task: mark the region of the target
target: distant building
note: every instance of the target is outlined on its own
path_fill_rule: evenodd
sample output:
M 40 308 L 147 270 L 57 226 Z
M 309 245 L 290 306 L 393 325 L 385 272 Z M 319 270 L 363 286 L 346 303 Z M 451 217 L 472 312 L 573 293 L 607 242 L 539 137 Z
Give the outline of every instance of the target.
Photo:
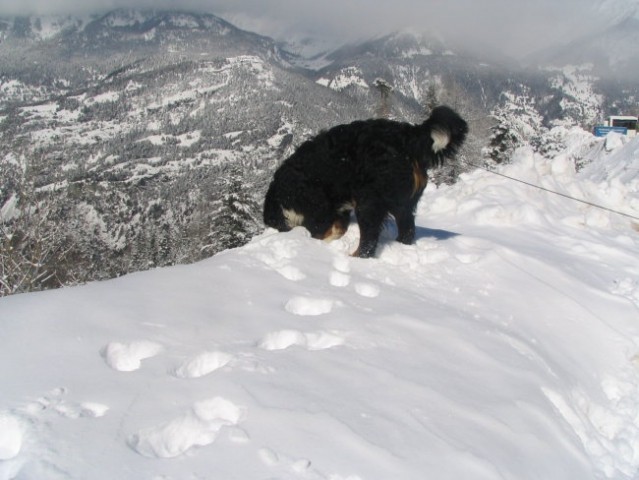
M 604 136 L 613 131 L 632 137 L 633 137 L 637 134 L 638 116 L 611 116 L 601 125 L 595 126 L 594 133 L 597 136 Z

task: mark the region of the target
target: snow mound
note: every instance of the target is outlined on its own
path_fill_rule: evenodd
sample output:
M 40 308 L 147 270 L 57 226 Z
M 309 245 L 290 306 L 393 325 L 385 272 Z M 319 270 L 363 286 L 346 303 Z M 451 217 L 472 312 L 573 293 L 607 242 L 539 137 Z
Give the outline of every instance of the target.
M 345 339 L 342 335 L 335 333 L 322 331 L 318 332 L 303 333 L 295 330 L 283 330 L 269 333 L 260 344 L 260 347 L 266 350 L 282 350 L 294 346 L 300 346 L 312 350 L 319 350 L 328 349 L 345 344 Z
M 136 370 L 141 367 L 141 361 L 145 359 L 150 358 L 156 355 L 162 350 L 162 346 L 154 342 L 146 341 L 136 341 L 126 344 L 116 342 L 112 342 L 105 346 L 103 350 L 103 355 L 107 364 L 115 370 L 128 372 Z
M 172 458 L 183 454 L 193 447 L 198 446 L 203 446 L 213 443 L 222 427 L 239 423 L 242 416 L 242 410 L 230 401 L 220 397 L 216 397 L 211 399 L 195 403 L 191 409 L 186 413 L 167 423 L 143 430 L 129 438 L 129 443 L 133 449 L 142 455 L 153 458 Z
M 0 461 L 5 461 L 16 457 L 19 453 L 22 446 L 23 439 L 23 435 L 21 427 L 17 419 L 11 415 L 0 413 Z
M 288 312 L 296 315 L 305 316 L 314 316 L 327 314 L 331 312 L 335 303 L 334 300 L 325 298 L 315 298 L 303 296 L 297 296 L 288 300 L 284 308 Z
M 430 213 L 470 214 L 473 221 L 489 225 L 500 225 L 507 226 L 521 223 L 552 228 L 558 220 L 567 225 L 606 228 L 618 226 L 631 218 L 639 218 L 639 137 L 630 141 L 613 134 L 602 140 L 606 145 L 614 138 L 614 146 L 610 151 L 600 148 L 601 144 L 597 142 L 591 150 L 599 153 L 597 158 L 577 173 L 575 166 L 575 152 L 583 146 L 573 132 L 567 132 L 568 146 L 564 152 L 549 159 L 535 153 L 528 147 L 522 147 L 515 152 L 512 163 L 502 167 L 498 172 L 511 178 L 509 180 L 480 170 L 462 176 L 462 181 L 454 187 L 450 195 L 437 195 L 432 204 L 421 203 L 422 208 L 427 207 Z M 582 151 L 579 156 L 589 156 Z M 526 183 L 518 183 L 512 178 Z M 532 185 L 542 187 L 537 190 Z
M 227 365 L 233 360 L 234 356 L 219 352 L 205 352 L 198 354 L 185 362 L 175 370 L 175 376 L 182 378 L 198 378 L 209 374 Z

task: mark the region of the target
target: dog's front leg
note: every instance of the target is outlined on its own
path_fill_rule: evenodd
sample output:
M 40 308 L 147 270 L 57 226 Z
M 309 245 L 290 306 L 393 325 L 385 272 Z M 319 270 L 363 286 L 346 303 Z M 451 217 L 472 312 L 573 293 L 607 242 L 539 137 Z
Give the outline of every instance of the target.
M 384 219 L 387 214 L 386 210 L 378 204 L 357 201 L 356 213 L 357 221 L 360 231 L 360 239 L 358 249 L 354 252 L 353 256 L 358 256 L 361 258 L 369 258 L 374 256 Z

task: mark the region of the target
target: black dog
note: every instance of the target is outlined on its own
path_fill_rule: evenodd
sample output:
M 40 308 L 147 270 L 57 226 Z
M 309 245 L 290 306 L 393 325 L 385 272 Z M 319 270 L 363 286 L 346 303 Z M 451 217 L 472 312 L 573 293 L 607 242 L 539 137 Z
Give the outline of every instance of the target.
M 313 237 L 327 240 L 341 237 L 347 230 L 350 218 L 350 211 L 354 208 L 360 231 L 360 243 L 354 256 L 369 257 L 374 255 L 384 218 L 390 213 L 395 219 L 398 231 L 397 240 L 405 244 L 412 244 L 415 234 L 415 208 L 427 182 L 426 169 L 441 165 L 445 158 L 453 156 L 465 139 L 468 129 L 467 123 L 452 109 L 442 106 L 435 108 L 430 117 L 420 125 L 415 125 L 383 119 L 372 119 L 334 127 L 303 143 L 277 170 L 266 194 L 264 209 L 264 224 L 285 232 L 296 226 L 305 226 Z

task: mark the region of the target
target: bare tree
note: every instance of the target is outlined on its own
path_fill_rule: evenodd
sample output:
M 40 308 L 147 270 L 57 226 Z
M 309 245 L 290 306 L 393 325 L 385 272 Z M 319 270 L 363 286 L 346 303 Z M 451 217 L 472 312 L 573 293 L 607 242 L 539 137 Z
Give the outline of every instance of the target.
M 58 287 L 62 285 L 60 274 L 64 264 L 65 257 L 68 252 L 66 238 L 63 223 L 55 220 L 50 203 L 42 202 L 35 206 L 31 206 L 24 209 L 15 217 L 8 221 L 0 222 L 0 297 L 12 294 Z

